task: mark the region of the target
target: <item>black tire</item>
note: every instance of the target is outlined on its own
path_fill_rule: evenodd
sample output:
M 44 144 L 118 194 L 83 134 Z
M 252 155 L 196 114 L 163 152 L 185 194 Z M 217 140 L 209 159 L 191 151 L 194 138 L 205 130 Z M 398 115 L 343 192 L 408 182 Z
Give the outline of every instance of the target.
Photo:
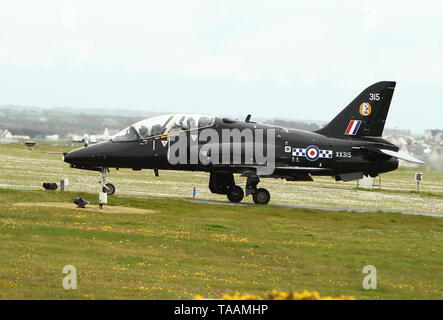
M 104 192 L 108 194 L 108 195 L 112 195 L 115 194 L 116 189 L 114 185 L 110 183 L 107 183 L 105 184 L 107 188 L 103 187 L 102 190 Z
M 230 202 L 232 202 L 237 203 L 242 201 L 244 197 L 244 192 L 242 188 L 240 186 L 236 185 L 227 193 L 227 196 Z
M 258 188 L 253 194 L 253 200 L 255 204 L 258 204 L 265 205 L 269 203 L 271 197 L 269 191 L 263 188 Z

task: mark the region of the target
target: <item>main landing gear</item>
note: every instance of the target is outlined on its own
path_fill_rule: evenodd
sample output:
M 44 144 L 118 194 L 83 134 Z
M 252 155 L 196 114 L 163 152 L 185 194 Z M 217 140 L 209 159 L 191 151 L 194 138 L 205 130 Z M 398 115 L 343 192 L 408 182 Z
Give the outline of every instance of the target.
M 244 197 L 244 193 L 243 189 L 239 186 L 238 185 L 234 185 L 232 189 L 228 191 L 227 196 L 230 202 L 237 203 L 242 201 Z
M 245 193 L 241 187 L 235 184 L 234 178 L 232 173 L 227 173 L 211 172 L 209 184 L 209 188 L 212 193 L 222 194 L 226 194 L 229 201 L 235 203 L 241 202 L 245 195 Z M 262 188 L 256 188 L 260 180 L 257 176 L 247 177 L 246 187 L 246 196 L 251 195 L 255 204 L 260 204 L 264 205 L 269 203 L 270 199 L 270 193 L 266 189 Z
M 246 195 L 252 194 L 253 200 L 255 204 L 260 204 L 264 205 L 269 203 L 270 199 L 270 194 L 268 190 L 264 188 L 257 188 L 257 186 L 260 181 L 261 180 L 257 177 L 252 176 L 247 178 L 246 187 Z
M 100 173 L 100 178 L 99 182 L 102 187 L 102 191 L 108 194 L 108 195 L 112 195 L 115 194 L 116 189 L 114 185 L 110 183 L 106 183 L 106 177 L 109 170 L 108 168 L 102 168 L 101 172 Z

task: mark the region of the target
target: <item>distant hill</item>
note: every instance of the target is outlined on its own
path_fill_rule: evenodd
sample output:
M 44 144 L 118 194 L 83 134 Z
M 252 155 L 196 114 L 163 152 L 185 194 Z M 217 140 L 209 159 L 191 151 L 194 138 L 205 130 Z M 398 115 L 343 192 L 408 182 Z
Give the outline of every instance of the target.
M 104 129 L 117 130 L 122 129 L 130 124 L 140 120 L 144 117 L 122 116 L 109 115 L 103 112 L 99 115 L 94 112 L 88 113 L 84 110 L 80 110 L 76 112 L 72 110 L 68 111 L 30 107 L 16 106 L 0 106 L 0 129 L 7 129 L 15 135 L 27 135 L 34 138 L 49 135 L 58 134 L 61 138 L 70 133 L 82 135 L 86 133 L 91 134 L 99 134 L 103 133 Z
M 7 129 L 15 135 L 24 135 L 36 138 L 57 134 L 62 138 L 69 134 L 73 134 L 82 135 L 86 133 L 91 135 L 96 134 L 102 134 L 106 127 L 111 131 L 120 130 L 133 123 L 145 118 L 161 114 L 157 112 L 146 110 L 109 109 L 93 109 L 89 111 L 82 109 L 77 109 L 70 107 L 44 108 L 29 106 L 4 105 L 0 107 L 0 129 Z M 316 130 L 320 128 L 319 124 L 305 122 L 279 119 L 269 120 L 259 121 L 289 128 L 305 130 Z

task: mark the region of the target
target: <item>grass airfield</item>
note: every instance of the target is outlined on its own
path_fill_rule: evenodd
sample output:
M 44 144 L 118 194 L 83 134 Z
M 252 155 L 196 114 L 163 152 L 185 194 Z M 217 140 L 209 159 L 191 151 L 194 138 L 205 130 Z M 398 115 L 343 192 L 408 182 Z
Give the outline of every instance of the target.
M 443 216 L 443 172 L 434 172 L 425 166 L 409 169 L 401 169 L 382 175 L 382 190 L 356 190 L 356 182 L 337 182 L 329 177 L 314 177 L 315 182 L 290 182 L 279 179 L 262 179 L 259 186 L 267 188 L 271 194 L 271 204 L 351 209 L 360 209 L 373 211 L 396 212 L 430 213 Z M 97 193 L 99 189 L 98 185 L 99 173 L 91 171 L 72 169 L 61 160 L 62 154 L 44 153 L 67 151 L 77 147 L 67 146 L 40 145 L 34 150 L 27 150 L 23 145 L 0 145 L 0 188 L 7 188 L 19 190 L 41 190 L 42 182 L 58 182 L 63 178 L 69 178 L 68 190 Z M 197 187 L 197 199 L 227 201 L 226 196 L 211 194 L 208 188 L 209 174 L 199 172 L 160 171 L 160 177 L 155 177 L 152 170 L 134 171 L 127 169 L 111 170 L 107 180 L 116 186 L 116 195 L 134 197 L 191 199 L 193 186 Z M 421 193 L 417 193 L 414 172 L 424 172 L 424 180 L 420 186 Z M 236 182 L 244 188 L 246 179 L 236 176 Z M 253 204 L 252 197 L 248 197 L 242 202 Z
M 152 212 L 104 212 L 80 210 L 69 204 L 74 197 L 81 196 L 96 204 L 98 196 L 98 173 L 72 169 L 61 161 L 61 155 L 45 153 L 40 151 L 67 151 L 73 147 L 42 145 L 31 151 L 20 145 L 0 145 L 0 299 L 191 299 L 198 294 L 208 298 L 218 298 L 224 293 L 250 293 L 264 295 L 271 289 L 301 291 L 305 289 L 319 291 L 321 295 L 352 295 L 359 299 L 443 299 L 443 218 L 398 214 L 392 212 L 430 213 L 443 216 L 443 174 L 424 168 L 402 169 L 382 175 L 382 190 L 357 190 L 354 183 L 340 183 L 328 178 L 320 178 L 313 182 L 287 182 L 280 180 L 262 179 L 261 185 L 271 192 L 271 204 L 319 206 L 348 209 L 374 210 L 378 213 L 315 210 L 289 207 L 245 205 L 238 206 L 224 205 L 226 197 L 212 194 L 207 189 L 208 175 L 204 173 L 172 172 L 160 171 L 160 177 L 155 177 L 151 171 L 112 170 L 107 180 L 117 186 L 117 195 L 108 198 L 110 205 L 152 210 Z M 63 267 L 70 264 L 78 268 L 78 290 L 62 289 Z M 364 265 L 376 265 L 378 276 L 378 290 L 364 290 L 362 286 Z M 64 177 L 69 179 L 68 193 L 42 191 L 42 182 L 57 182 Z M 424 179 L 419 194 L 415 191 L 414 172 L 424 172 Z M 189 201 L 195 184 L 199 199 L 222 201 L 218 203 Z M 66 207 L 41 206 L 45 202 L 66 203 Z M 40 206 L 21 206 L 14 205 L 39 201 Z M 244 203 L 253 203 L 249 196 Z

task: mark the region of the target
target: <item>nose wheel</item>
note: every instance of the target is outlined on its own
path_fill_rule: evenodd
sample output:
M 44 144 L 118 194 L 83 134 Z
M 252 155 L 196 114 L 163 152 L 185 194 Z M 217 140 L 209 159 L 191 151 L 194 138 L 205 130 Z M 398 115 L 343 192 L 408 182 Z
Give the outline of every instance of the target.
M 101 171 L 100 175 L 100 179 L 99 182 L 102 187 L 102 192 L 107 193 L 107 195 L 111 195 L 115 194 L 116 188 L 113 184 L 109 183 L 106 183 L 106 180 L 107 174 L 109 171 L 109 169 L 107 168 L 103 168 Z
M 115 194 L 116 189 L 114 185 L 110 183 L 106 183 L 104 187 L 102 187 L 102 191 L 106 193 L 108 194 L 106 195 L 111 195 Z

